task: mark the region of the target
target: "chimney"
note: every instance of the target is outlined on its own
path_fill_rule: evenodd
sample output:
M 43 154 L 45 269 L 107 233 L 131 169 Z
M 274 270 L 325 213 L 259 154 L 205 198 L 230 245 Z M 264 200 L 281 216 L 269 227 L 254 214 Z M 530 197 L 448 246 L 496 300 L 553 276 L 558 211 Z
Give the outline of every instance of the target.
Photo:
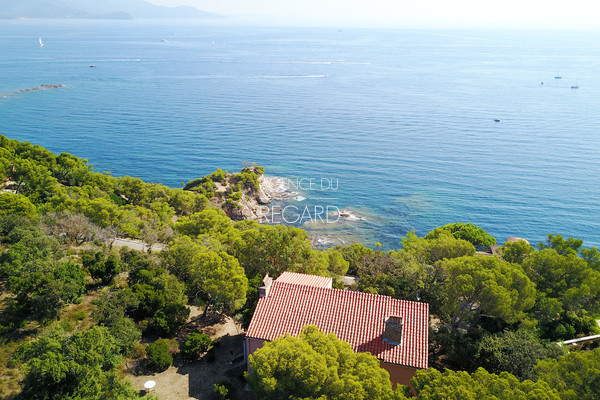
M 268 274 L 263 278 L 261 286 L 260 285 L 258 289 L 260 298 L 265 297 L 267 297 L 269 293 L 273 280 Z
M 385 319 L 385 328 L 382 336 L 383 340 L 390 344 L 394 345 L 398 345 L 402 344 L 403 318 L 399 316 L 391 316 Z

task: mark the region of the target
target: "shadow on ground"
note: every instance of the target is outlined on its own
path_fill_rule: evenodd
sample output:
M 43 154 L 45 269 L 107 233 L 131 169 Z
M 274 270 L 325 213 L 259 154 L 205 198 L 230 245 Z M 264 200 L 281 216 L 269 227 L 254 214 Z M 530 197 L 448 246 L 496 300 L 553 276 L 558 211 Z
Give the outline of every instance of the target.
M 244 390 L 246 383 L 243 375 L 246 369 L 244 358 L 243 345 L 245 336 L 239 325 L 229 317 L 223 316 L 207 316 L 195 315 L 176 337 L 181 342 L 189 332 L 203 332 L 218 342 L 200 361 L 191 362 L 175 356 L 174 364 L 168 370 L 158 373 L 153 373 L 145 371 L 138 375 L 134 374 L 130 375 L 130 379 L 137 390 L 142 390 L 146 381 L 153 380 L 157 383 L 153 392 L 161 400 L 190 400 L 195 399 L 210 400 L 214 399 L 214 385 L 226 381 L 230 383 L 233 388 L 230 396 L 231 400 L 253 400 L 252 394 Z M 133 372 L 134 367 L 128 369 Z
M 221 337 L 219 344 L 200 360 L 192 363 L 179 359 L 175 365 L 178 374 L 187 375 L 189 387 L 188 393 L 189 397 L 197 399 L 209 399 L 213 398 L 214 385 L 228 380 L 236 390 L 231 399 L 249 399 L 249 392 L 244 392 L 245 380 L 243 374 L 245 370 L 245 365 L 243 355 L 243 348 L 244 334 L 234 335 L 235 336 L 228 335 Z

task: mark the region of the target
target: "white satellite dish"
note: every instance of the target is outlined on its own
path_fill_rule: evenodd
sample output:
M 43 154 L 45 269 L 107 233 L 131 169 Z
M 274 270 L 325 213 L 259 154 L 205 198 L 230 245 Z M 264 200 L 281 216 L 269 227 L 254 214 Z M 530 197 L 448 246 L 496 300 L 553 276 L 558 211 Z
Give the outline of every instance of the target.
M 148 391 L 152 390 L 156 385 L 156 382 L 152 380 L 150 380 L 144 383 L 144 388 Z

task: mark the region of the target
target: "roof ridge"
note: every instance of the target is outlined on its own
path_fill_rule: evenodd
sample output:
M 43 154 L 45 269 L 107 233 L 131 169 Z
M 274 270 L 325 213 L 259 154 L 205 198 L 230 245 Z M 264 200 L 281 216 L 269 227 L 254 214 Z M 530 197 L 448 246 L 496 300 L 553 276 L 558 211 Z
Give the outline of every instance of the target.
M 388 299 L 393 301 L 397 301 L 409 303 L 424 304 L 428 305 L 428 303 L 418 301 L 402 299 L 397 299 L 387 295 L 376 294 L 364 292 L 353 290 L 346 290 L 334 288 L 326 288 L 308 285 L 287 282 L 274 280 L 272 285 L 298 286 L 304 287 L 317 290 L 331 291 L 333 292 L 346 294 L 346 293 L 358 296 L 371 297 L 379 299 Z

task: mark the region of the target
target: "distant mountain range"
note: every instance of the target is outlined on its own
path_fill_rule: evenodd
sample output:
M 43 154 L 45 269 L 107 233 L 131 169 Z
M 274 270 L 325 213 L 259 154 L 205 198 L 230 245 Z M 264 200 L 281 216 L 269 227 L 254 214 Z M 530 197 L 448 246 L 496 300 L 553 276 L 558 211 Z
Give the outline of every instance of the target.
M 0 0 L 0 18 L 4 19 L 25 18 L 62 18 L 85 19 L 127 19 L 150 18 L 218 18 L 220 15 L 199 10 L 193 7 L 185 6 L 170 7 L 155 5 L 143 0 Z

